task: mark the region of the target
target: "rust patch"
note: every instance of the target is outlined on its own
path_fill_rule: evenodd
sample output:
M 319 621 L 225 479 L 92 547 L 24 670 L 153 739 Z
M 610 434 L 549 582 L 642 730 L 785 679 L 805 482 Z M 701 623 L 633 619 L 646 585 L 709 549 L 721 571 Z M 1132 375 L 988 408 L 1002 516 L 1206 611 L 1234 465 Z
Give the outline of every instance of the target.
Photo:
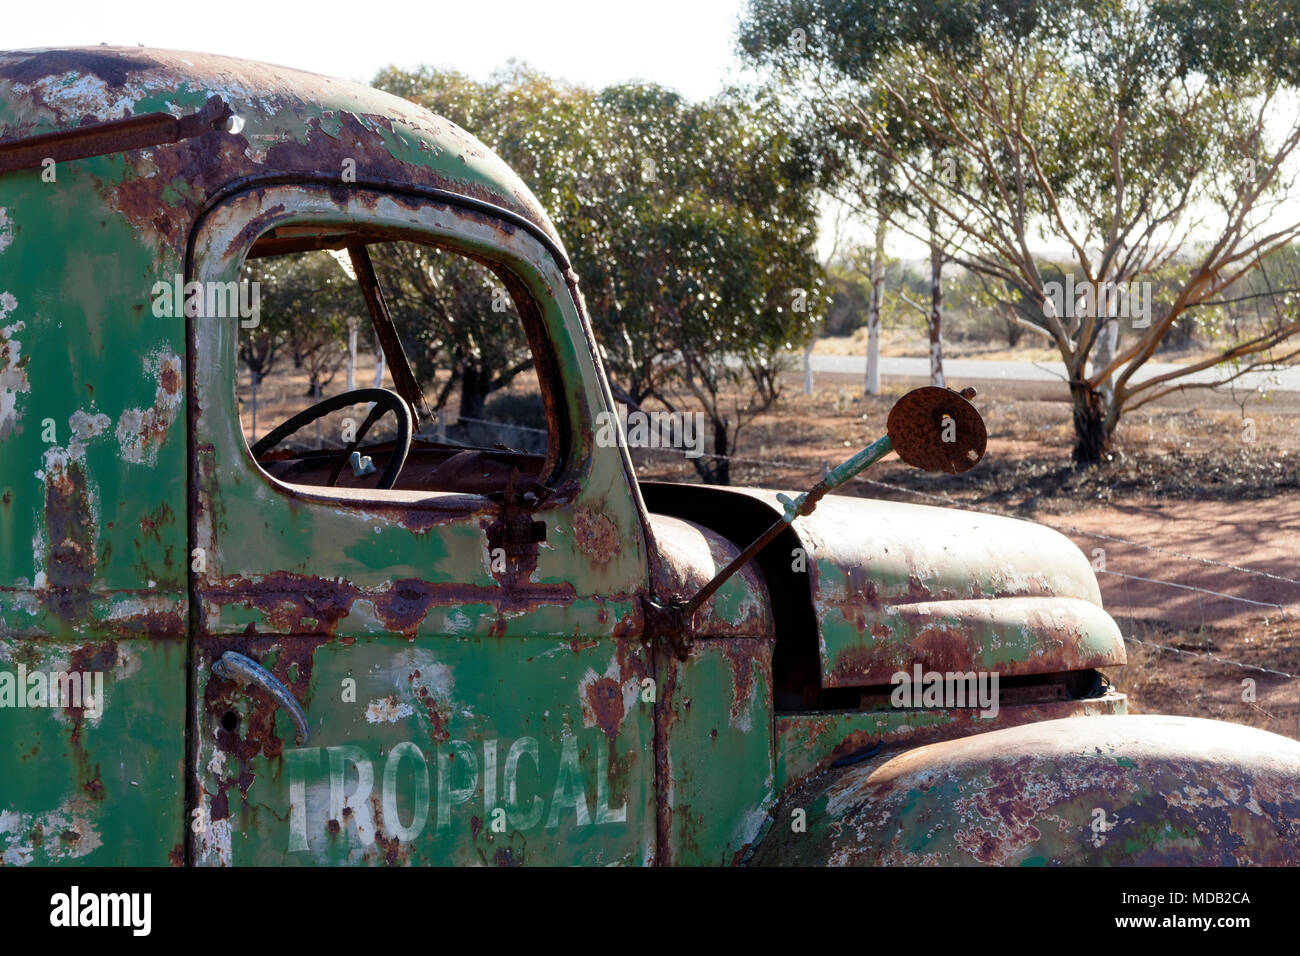
M 374 838 L 375 844 L 381 849 L 384 864 L 388 866 L 395 866 L 403 864 L 404 846 L 397 837 L 386 837 L 377 827 Z M 379 806 L 376 801 L 375 806 Z
M 577 509 L 573 516 L 573 526 L 574 538 L 578 548 L 596 564 L 603 567 L 611 562 L 620 552 L 621 544 L 616 526 L 607 515 L 586 509 Z
M 890 607 L 888 615 L 867 614 L 861 607 L 821 602 L 817 605 L 824 614 L 835 608 L 864 635 L 870 633 L 872 640 L 838 647 L 827 664 L 828 686 L 841 687 L 883 685 L 898 671 L 908 671 L 917 663 L 928 671 L 997 670 L 1002 677 L 1081 670 L 1123 663 L 1123 643 L 1116 630 L 1110 647 L 1100 649 L 1088 638 L 1092 629 L 1088 615 L 1097 613 L 1096 606 L 1065 597 L 1040 606 L 1031 598 L 1001 598 L 1015 614 L 994 615 L 991 601 L 938 603 L 913 605 L 901 604 Z
M 48 537 L 47 585 L 42 594 L 42 600 L 50 611 L 69 623 L 85 620 L 89 613 L 90 590 L 97 565 L 95 546 L 96 521 L 86 481 L 83 462 L 73 452 L 55 448 L 47 451 L 44 456 L 45 504 L 45 530 Z
M 160 541 L 158 530 L 161 526 L 173 523 L 175 519 L 174 513 L 169 505 L 164 501 L 152 512 L 147 514 L 140 519 L 139 525 L 142 533 Z
M 934 472 L 960 473 L 969 469 L 979 462 L 984 455 L 987 439 L 985 426 L 980 415 L 964 396 L 948 388 L 928 386 L 911 390 L 893 405 L 888 417 L 887 428 L 894 450 L 903 461 L 915 467 Z
M 118 647 L 116 641 L 109 641 L 85 645 L 74 650 L 70 655 L 70 669 L 75 672 L 88 673 L 93 672 L 110 673 L 116 668 L 118 661 Z M 84 753 L 81 747 L 81 733 L 83 728 L 86 709 L 82 700 L 83 706 L 64 705 L 63 711 L 69 718 L 72 725 L 70 736 L 79 763 L 84 763 Z M 102 708 L 103 701 L 95 701 L 96 706 Z M 95 767 L 95 778 L 98 778 L 98 767 Z
M 772 651 L 771 643 L 762 639 L 742 639 L 727 639 L 720 644 L 732 672 L 731 701 L 729 711 L 731 724 L 735 726 L 748 706 L 755 692 L 763 693 L 773 685 L 771 669 Z M 759 683 L 755 682 L 755 671 L 759 674 Z
M 411 637 L 417 632 L 435 601 L 433 590 L 430 585 L 418 579 L 404 579 L 395 582 L 387 593 L 372 600 L 377 614 L 389 629 Z
M 100 765 L 96 763 L 92 778 L 83 785 L 83 789 L 88 796 L 93 800 L 100 801 L 104 800 L 104 787 L 100 777 Z
M 450 740 L 450 732 L 448 728 L 449 718 L 440 710 L 434 697 L 424 685 L 415 688 L 416 696 L 425 709 L 429 722 L 430 727 L 429 738 L 435 745 Z M 412 686 L 419 675 L 418 670 L 408 678 Z
M 511 847 L 502 847 L 497 849 L 494 855 L 494 864 L 498 867 L 517 867 L 523 865 L 523 854 L 516 855 L 516 851 Z
M 596 723 L 605 734 L 611 743 L 615 740 L 625 717 L 622 688 L 619 683 L 608 677 L 600 677 L 589 684 L 586 689 L 586 700 Z
M 267 165 L 272 168 L 301 171 L 319 171 L 336 178 L 345 158 L 356 161 L 358 180 L 419 185 L 445 190 L 506 208 L 528 219 L 552 236 L 555 232 L 539 209 L 523 194 L 505 195 L 491 188 L 466 180 L 452 180 L 425 166 L 413 165 L 395 159 L 389 151 L 385 138 L 404 140 L 410 145 L 417 145 L 385 114 L 347 112 L 339 113 L 340 127 L 337 138 L 323 131 L 319 118 L 313 118 L 309 123 L 305 142 L 295 141 L 278 143 L 267 152 Z M 436 129 L 462 138 L 466 152 L 478 156 L 487 154 L 473 137 L 442 117 L 420 110 L 420 121 Z M 514 232 L 513 225 L 493 219 L 485 219 L 507 234 Z M 418 143 L 418 150 L 430 150 L 429 145 Z
M 92 75 L 111 87 L 121 88 L 132 73 L 158 67 L 158 61 L 145 55 L 126 55 L 118 52 L 100 53 L 90 50 L 67 49 L 25 54 L 17 54 L 0 62 L 0 77 L 22 84 L 31 84 L 45 77 L 53 77 L 72 72 Z
M 925 746 L 833 774 L 802 792 L 788 794 L 787 805 L 810 806 L 825 797 L 825 814 L 809 823 L 809 837 L 792 840 L 776 829 L 758 850 L 758 863 L 857 865 L 979 864 L 1118 865 L 1294 865 L 1300 858 L 1300 807 L 1293 784 L 1300 769 L 1300 750 L 1294 741 L 1254 729 L 1191 718 L 1113 717 L 1038 723 Z M 1106 827 L 1094 828 L 1098 809 L 1105 814 Z
M 572 583 L 521 586 L 515 589 L 466 585 L 454 582 L 433 584 L 415 579 L 401 579 L 382 591 L 366 591 L 342 579 L 325 579 L 286 571 L 245 578 L 231 575 L 203 587 L 206 615 L 214 608 L 231 605 L 255 609 L 265 615 L 269 629 L 282 634 L 304 636 L 331 636 L 358 600 L 370 601 L 385 629 L 413 639 L 432 609 L 481 603 L 499 606 L 503 613 L 528 610 L 542 604 L 570 604 L 576 596 Z M 503 617 L 497 621 L 496 632 L 503 636 L 508 621 Z
M 372 793 L 369 798 L 371 817 L 375 831 L 374 844 L 381 851 L 384 864 L 388 866 L 404 865 L 409 863 L 410 848 L 403 845 L 397 837 L 387 837 L 384 828 L 382 808 L 379 794 Z
M 1112 692 L 1107 696 L 1076 700 L 1056 700 L 1022 704 L 1003 704 L 994 719 L 981 718 L 976 710 L 940 710 L 933 713 L 949 716 L 949 721 L 919 726 L 904 724 L 847 730 L 839 718 L 796 715 L 777 717 L 777 738 L 783 750 L 796 747 L 808 752 L 820 751 L 822 755 L 803 772 L 789 778 L 787 786 L 796 786 L 830 768 L 834 762 L 870 748 L 880 740 L 888 750 L 924 745 L 1004 728 L 1076 716 L 1099 716 L 1123 712 L 1125 697 Z M 871 716 L 866 712 L 850 716 L 856 720 L 867 720 Z
M 136 638 L 169 639 L 184 638 L 188 632 L 188 621 L 184 611 L 178 608 L 174 610 L 161 610 L 151 609 L 128 615 L 116 617 L 106 623 L 110 632 L 119 638 Z M 116 592 L 119 596 L 124 592 Z

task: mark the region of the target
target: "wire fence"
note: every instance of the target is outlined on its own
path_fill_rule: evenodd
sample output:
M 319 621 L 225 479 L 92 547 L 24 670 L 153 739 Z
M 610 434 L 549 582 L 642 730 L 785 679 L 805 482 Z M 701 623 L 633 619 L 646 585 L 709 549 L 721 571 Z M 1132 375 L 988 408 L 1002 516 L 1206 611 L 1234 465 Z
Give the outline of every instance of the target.
M 1039 523 L 1063 533 L 1084 536 L 1214 568 L 1294 586 L 1300 586 L 1300 580 L 1275 573 L 1206 558 L 1122 537 L 1036 519 Z M 1288 621 L 1300 606 L 1263 601 L 1189 584 L 1101 568 L 1096 573 L 1211 597 L 1254 607 L 1278 610 Z M 910 495 L 948 507 L 959 507 L 967 511 L 998 517 L 1019 518 L 1020 516 L 992 509 L 975 507 L 969 503 L 945 494 L 924 491 L 875 479 L 857 476 L 855 482 Z M 1271 675 L 1288 680 L 1299 679 L 1299 675 L 1276 669 L 1227 659 L 1206 651 L 1194 651 L 1127 635 L 1126 640 L 1158 651 L 1200 658 L 1220 664 Z M 694 457 L 754 466 L 775 470 L 813 472 L 818 468 L 805 462 L 795 462 L 776 459 L 701 453 Z M 493 426 L 537 434 L 547 434 L 545 429 L 460 416 L 459 421 Z M 637 451 L 687 457 L 686 452 L 674 448 L 646 447 Z M 824 476 L 829 466 L 823 464 L 819 469 Z
M 1039 523 L 1063 533 L 1084 536 L 1222 570 L 1300 587 L 1300 580 L 1271 572 L 1201 557 L 1123 537 L 1035 519 Z M 1260 600 L 1189 584 L 1106 569 L 1094 569 L 1097 573 L 1200 595 L 1253 607 L 1277 610 L 1288 623 L 1288 633 L 1294 638 L 1292 619 L 1300 606 Z M 925 491 L 858 475 L 856 482 L 971 512 L 999 517 L 1018 518 L 1022 517 L 993 509 L 981 508 L 948 495 Z M 1299 679 L 1300 675 L 1281 670 L 1228 659 L 1206 651 L 1193 651 L 1158 642 L 1145 640 L 1129 635 L 1125 640 L 1157 651 L 1184 655 L 1290 680 Z M 733 462 L 774 469 L 813 472 L 816 467 L 803 462 L 736 456 L 706 455 L 701 457 L 716 459 L 728 459 Z M 680 454 L 673 449 L 651 448 L 643 451 Z M 825 473 L 828 467 L 823 465 L 820 472 Z

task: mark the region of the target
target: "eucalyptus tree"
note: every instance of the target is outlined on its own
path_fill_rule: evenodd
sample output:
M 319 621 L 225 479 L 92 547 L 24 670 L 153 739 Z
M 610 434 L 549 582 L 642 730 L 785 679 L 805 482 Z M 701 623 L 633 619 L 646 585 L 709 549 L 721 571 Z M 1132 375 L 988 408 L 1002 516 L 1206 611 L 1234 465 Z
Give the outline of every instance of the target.
M 1224 364 L 1226 380 L 1292 358 L 1300 320 L 1282 308 L 1219 342 L 1213 356 L 1140 381 L 1136 375 L 1178 323 L 1300 235 L 1300 223 L 1275 213 L 1293 193 L 1294 155 L 1300 136 L 1295 105 L 1300 69 L 1300 9 L 1286 0 L 1173 0 L 750 0 L 741 31 L 741 48 L 790 94 L 834 116 L 833 132 L 840 140 L 891 165 L 894 178 L 941 216 L 954 235 L 953 259 L 1033 304 L 1061 355 L 1072 398 L 1076 462 L 1100 461 L 1123 413 L 1180 389 L 1206 386 L 1186 379 L 1193 372 Z M 1071 281 L 1052 285 L 1044 276 L 1044 248 L 1068 249 Z M 929 143 L 956 166 L 957 177 L 939 175 L 931 154 L 914 146 Z M 1160 300 L 1152 302 L 1155 278 L 1184 263 L 1184 281 L 1160 285 Z
M 626 84 L 595 91 L 564 85 L 514 64 L 485 83 L 426 69 L 410 73 L 386 70 L 375 84 L 428 106 L 474 132 L 518 171 L 547 209 L 567 246 L 618 398 L 635 407 L 652 397 L 672 409 L 698 408 L 706 413 L 713 430 L 712 454 L 692 461 L 704 480 L 727 482 L 738 436 L 748 422 L 778 399 L 789 348 L 805 341 L 823 307 L 821 270 L 814 255 L 818 156 L 795 139 L 769 98 L 730 92 L 696 103 L 655 84 Z M 448 314 L 433 281 L 446 275 L 423 270 L 423 279 L 403 282 L 408 306 Z M 474 313 L 459 311 L 454 319 L 482 340 L 497 332 L 476 332 Z M 453 330 L 444 329 L 429 341 L 446 346 Z M 501 370 L 512 370 L 505 348 L 497 353 Z

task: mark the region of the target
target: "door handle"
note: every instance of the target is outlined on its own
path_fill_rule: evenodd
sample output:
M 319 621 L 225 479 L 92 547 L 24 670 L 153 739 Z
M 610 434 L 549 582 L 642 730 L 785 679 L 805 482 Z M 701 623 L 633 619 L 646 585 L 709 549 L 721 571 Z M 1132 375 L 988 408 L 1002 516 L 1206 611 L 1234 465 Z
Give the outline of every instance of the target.
M 255 685 L 272 697 L 278 706 L 286 710 L 294 726 L 298 745 L 306 744 L 309 736 L 307 719 L 304 711 L 287 687 L 257 662 L 242 654 L 232 651 L 227 651 L 212 664 L 212 672 L 220 678 L 234 681 L 241 686 Z

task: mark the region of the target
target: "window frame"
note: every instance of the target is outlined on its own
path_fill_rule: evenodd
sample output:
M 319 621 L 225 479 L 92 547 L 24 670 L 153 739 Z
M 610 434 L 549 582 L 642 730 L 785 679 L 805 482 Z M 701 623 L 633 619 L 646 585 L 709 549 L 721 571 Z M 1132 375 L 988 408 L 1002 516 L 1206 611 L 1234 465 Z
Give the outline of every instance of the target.
M 221 196 L 195 225 L 187 259 L 187 281 L 226 281 L 239 278 L 256 240 L 280 226 L 343 226 L 351 236 L 366 236 L 368 241 L 416 242 L 470 258 L 490 269 L 505 284 L 526 332 L 547 414 L 548 448 L 539 483 L 550 491 L 543 507 L 570 502 L 592 467 L 591 423 L 603 405 L 584 385 L 580 345 L 586 345 L 585 336 L 574 337 L 570 329 L 582 327 L 580 308 L 568 288 L 568 266 L 549 242 L 503 217 L 490 216 L 471 203 L 463 206 L 444 197 L 422 197 L 370 186 L 351 186 L 342 198 L 337 187 L 289 180 L 264 189 L 253 186 Z M 233 467 L 253 471 L 275 492 L 295 500 L 363 509 L 367 507 L 464 512 L 480 510 L 492 494 L 393 489 L 325 487 L 289 484 L 267 473 L 254 461 L 237 414 L 238 321 L 200 318 L 188 319 L 192 392 L 210 399 L 193 403 L 192 436 L 212 430 L 214 414 L 227 407 L 233 419 L 215 429 L 237 431 L 243 462 L 218 464 L 219 472 Z M 195 323 L 212 322 L 224 326 L 218 336 L 203 335 Z M 229 368 L 224 390 L 210 372 L 216 367 Z M 566 342 L 572 354 L 561 358 L 556 348 Z M 252 203 L 254 215 L 239 215 Z M 221 389 L 221 401 L 210 400 Z

